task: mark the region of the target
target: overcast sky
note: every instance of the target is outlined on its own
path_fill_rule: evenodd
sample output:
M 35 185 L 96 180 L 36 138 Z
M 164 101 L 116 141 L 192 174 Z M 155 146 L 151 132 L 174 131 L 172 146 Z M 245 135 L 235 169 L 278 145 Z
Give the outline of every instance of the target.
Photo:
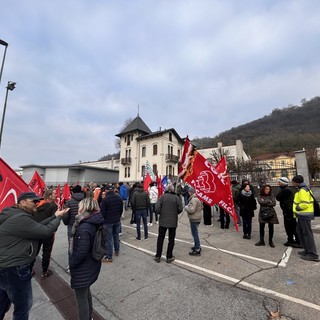
M 270 114 L 273 109 L 286 107 L 290 104 L 299 105 L 302 98 L 310 99 L 319 95 L 320 85 L 320 0 L 167 0 L 89 0 L 48 1 L 38 0 L 2 1 L 0 15 L 0 39 L 9 42 L 0 89 L 0 106 L 1 114 L 8 80 L 17 82 L 16 89 L 9 92 L 0 156 L 14 169 L 26 164 L 71 164 L 80 161 L 93 161 L 103 156 L 117 151 L 115 147 L 116 134 L 120 132 L 126 120 L 137 116 L 139 104 L 139 114 L 152 131 L 174 128 L 182 138 L 188 135 L 190 139 L 197 137 L 213 137 L 222 132 Z M 0 45 L 0 58 L 4 52 L 4 47 Z

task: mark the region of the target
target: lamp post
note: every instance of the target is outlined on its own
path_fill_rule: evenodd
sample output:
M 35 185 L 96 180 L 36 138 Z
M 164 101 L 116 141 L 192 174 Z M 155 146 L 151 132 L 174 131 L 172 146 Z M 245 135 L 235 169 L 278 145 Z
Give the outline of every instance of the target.
M 2 76 L 4 65 L 6 54 L 7 49 L 8 45 L 8 43 L 0 39 L 0 45 L 6 46 L 5 47 L 5 48 L 2 61 L 0 72 L 0 85 L 1 83 Z
M 1 148 L 2 136 L 4 124 L 6 110 L 8 94 L 9 90 L 11 91 L 15 89 L 16 82 L 8 81 L 8 84 L 6 88 L 6 93 L 4 105 L 2 118 L 0 134 L 0 150 Z

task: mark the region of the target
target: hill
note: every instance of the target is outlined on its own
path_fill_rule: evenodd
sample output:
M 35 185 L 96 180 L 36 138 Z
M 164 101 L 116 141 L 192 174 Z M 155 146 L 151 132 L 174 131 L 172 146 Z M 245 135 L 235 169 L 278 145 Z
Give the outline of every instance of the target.
M 218 142 L 222 142 L 225 145 L 233 145 L 238 138 L 243 142 L 246 153 L 252 157 L 263 154 L 294 151 L 304 149 L 313 150 L 320 146 L 320 97 L 316 97 L 308 101 L 302 100 L 301 106 L 291 106 L 281 109 L 275 108 L 271 114 L 257 120 L 251 122 L 223 132 L 213 138 L 206 137 L 193 139 L 191 142 L 199 148 L 205 148 L 216 147 Z

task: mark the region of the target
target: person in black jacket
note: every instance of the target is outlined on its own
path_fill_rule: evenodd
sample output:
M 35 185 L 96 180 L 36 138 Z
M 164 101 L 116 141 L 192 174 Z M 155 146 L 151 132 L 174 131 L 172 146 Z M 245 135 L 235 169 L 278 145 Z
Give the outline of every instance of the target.
M 99 262 L 92 257 L 92 250 L 96 231 L 99 225 L 103 225 L 104 221 L 102 214 L 99 211 L 99 206 L 97 201 L 92 198 L 86 198 L 79 202 L 79 212 L 72 227 L 70 245 L 70 257 L 69 262 L 71 278 L 70 283 L 75 292 L 78 310 L 78 319 L 83 320 L 92 319 L 92 313 L 93 309 L 92 302 L 92 297 L 90 287 L 98 278 L 101 268 L 101 259 Z
M 297 221 L 296 223 L 296 218 L 293 217 L 293 209 L 292 211 L 294 195 L 290 188 L 288 186 L 290 180 L 286 177 L 282 177 L 278 179 L 278 183 L 280 190 L 275 199 L 280 202 L 280 206 L 283 212 L 284 221 L 284 225 L 287 236 L 287 242 L 284 243 L 285 246 L 290 246 L 298 248 L 303 248 L 300 244 L 299 238 L 296 231 Z
M 80 185 L 77 185 L 73 187 L 72 192 L 72 196 L 70 200 L 66 201 L 65 206 L 66 208 L 70 208 L 69 212 L 63 218 L 63 223 L 68 226 L 67 227 L 67 232 L 69 247 L 70 247 L 71 232 L 72 228 L 73 225 L 75 221 L 75 217 L 78 213 L 78 206 L 80 201 L 84 199 L 85 196 Z M 67 269 L 68 270 L 69 266 Z
M 178 223 L 178 215 L 183 211 L 183 207 L 181 199 L 178 195 L 175 194 L 173 185 L 169 185 L 166 190 L 166 191 L 157 201 L 155 207 L 156 214 L 160 215 L 159 216 L 159 223 L 157 245 L 157 251 L 154 259 L 158 264 L 161 260 L 162 251 L 163 247 L 163 244 L 167 229 L 168 229 L 169 237 L 166 257 L 167 259 L 167 263 L 171 263 L 175 258 L 172 253 L 173 252 L 176 230 Z
M 243 228 L 243 239 L 251 239 L 252 223 L 252 219 L 254 216 L 254 210 L 256 210 L 257 206 L 257 204 L 249 184 L 248 183 L 244 183 L 241 188 L 241 190 L 238 194 L 236 198 L 236 203 L 239 207 L 240 213 L 241 218 L 242 216 Z
M 142 217 L 144 228 L 144 239 L 147 241 L 148 237 L 147 214 L 150 206 L 150 199 L 148 194 L 143 188 L 143 187 L 142 183 L 138 183 L 136 188 L 132 195 L 131 206 L 135 213 L 137 236 L 136 240 L 141 240 L 141 234 L 140 227 L 141 219 Z
M 107 187 L 107 192 L 106 196 L 102 202 L 100 207 L 100 211 L 104 218 L 104 227 L 106 231 L 107 236 L 108 248 L 108 252 L 106 252 L 106 257 L 102 262 L 112 262 L 113 252 L 114 247 L 116 257 L 119 255 L 120 245 L 119 235 L 121 224 L 120 219 L 123 212 L 123 200 L 119 194 L 114 191 L 116 189 L 111 185 Z
M 57 194 L 56 193 L 56 189 L 51 188 L 45 191 L 44 196 L 44 200 L 40 201 L 39 206 L 38 204 L 37 210 L 34 216 L 35 221 L 39 222 L 39 223 L 54 215 L 58 208 L 57 204 L 55 202 Z M 55 232 L 50 237 L 44 238 L 39 240 L 39 244 L 38 253 L 42 245 L 42 270 L 41 279 L 44 279 L 49 276 L 53 273 L 49 268 L 50 260 L 54 242 L 55 238 Z

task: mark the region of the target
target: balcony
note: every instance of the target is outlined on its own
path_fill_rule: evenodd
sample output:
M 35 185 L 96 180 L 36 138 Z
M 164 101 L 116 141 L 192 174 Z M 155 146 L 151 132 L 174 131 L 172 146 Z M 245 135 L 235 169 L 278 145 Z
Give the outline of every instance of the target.
M 179 162 L 179 157 L 175 155 L 171 154 L 166 154 L 166 162 L 170 162 L 177 163 Z
M 124 165 L 130 165 L 132 162 L 131 157 L 126 157 L 128 158 L 121 158 L 121 164 Z

